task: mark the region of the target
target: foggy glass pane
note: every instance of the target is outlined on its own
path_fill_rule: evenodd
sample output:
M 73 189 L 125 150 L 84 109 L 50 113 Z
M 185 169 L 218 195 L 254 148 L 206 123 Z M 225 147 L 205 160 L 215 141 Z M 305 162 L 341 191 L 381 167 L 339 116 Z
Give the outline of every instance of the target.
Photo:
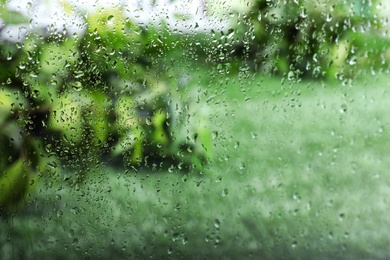
M 388 115 L 390 42 L 388 21 L 390 6 L 385 0 L 355 1 L 252 0 L 238 1 L 185 0 L 125 1 L 36 1 L 0 0 L 0 259 L 168 259 L 386 259 L 390 257 L 387 210 L 389 206 L 390 182 L 386 152 L 390 142 L 387 132 L 390 120 Z

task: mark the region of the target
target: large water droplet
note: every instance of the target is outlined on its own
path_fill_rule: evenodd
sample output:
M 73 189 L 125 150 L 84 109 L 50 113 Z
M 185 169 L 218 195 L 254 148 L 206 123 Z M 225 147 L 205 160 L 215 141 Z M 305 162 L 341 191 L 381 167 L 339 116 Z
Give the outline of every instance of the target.
M 76 91 L 78 92 L 82 90 L 83 88 L 83 87 L 81 82 L 77 81 L 78 82 L 74 82 L 72 85 L 72 88 Z

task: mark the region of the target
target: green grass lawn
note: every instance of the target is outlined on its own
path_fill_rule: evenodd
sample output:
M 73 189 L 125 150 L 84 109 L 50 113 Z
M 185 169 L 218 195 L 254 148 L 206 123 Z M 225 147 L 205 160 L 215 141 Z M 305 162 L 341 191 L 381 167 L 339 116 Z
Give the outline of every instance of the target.
M 219 131 L 214 141 L 214 158 L 202 175 L 196 173 L 142 172 L 137 174 L 131 171 L 100 167 L 85 185 L 76 190 L 63 183 L 39 186 L 21 211 L 6 222 L 0 223 L 0 259 L 33 259 L 127 258 L 242 259 L 382 259 L 390 256 L 390 185 L 390 161 L 387 157 L 387 150 L 390 146 L 389 126 L 390 118 L 390 98 L 388 78 L 383 77 L 365 78 L 346 86 L 337 83 L 306 82 L 294 83 L 261 76 L 228 78 L 214 75 L 211 79 L 202 77 L 201 101 L 208 102 L 213 131 Z

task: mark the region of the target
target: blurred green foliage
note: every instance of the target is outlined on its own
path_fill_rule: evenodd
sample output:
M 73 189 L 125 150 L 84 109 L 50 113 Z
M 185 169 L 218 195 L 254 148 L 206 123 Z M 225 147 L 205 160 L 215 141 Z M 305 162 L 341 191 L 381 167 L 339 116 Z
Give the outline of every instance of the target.
M 274 74 L 283 75 L 291 79 L 303 77 L 332 79 L 336 78 L 342 80 L 347 77 L 351 77 L 361 70 L 376 70 L 380 68 L 388 68 L 388 61 L 390 57 L 389 49 L 390 45 L 386 32 L 387 17 L 380 14 L 380 1 L 353 1 L 349 0 L 337 1 L 294 0 L 282 1 L 256 0 L 246 14 L 237 14 L 233 31 L 237 34 L 235 38 L 240 40 L 236 45 L 236 54 L 246 57 L 252 69 L 265 71 Z
M 224 105 L 233 110 L 236 115 L 226 115 L 226 107 L 216 105 L 211 115 L 224 123 L 215 143 L 219 149 L 214 162 L 207 168 L 207 177 L 196 175 L 179 175 L 168 172 L 138 174 L 104 166 L 97 170 L 81 189 L 75 189 L 67 185 L 44 185 L 35 191 L 18 213 L 7 221 L 0 221 L 0 259 L 71 259 L 83 257 L 94 259 L 145 259 L 149 258 L 164 259 L 218 259 L 222 258 L 235 259 L 386 259 L 390 254 L 390 237 L 386 228 L 390 223 L 387 213 L 390 182 L 390 161 L 386 159 L 390 140 L 387 133 L 390 120 L 389 108 L 388 76 L 367 77 L 347 89 L 337 82 L 329 83 L 306 81 L 294 84 L 286 81 L 282 85 L 280 78 L 257 74 L 253 79 L 230 77 L 227 85 L 225 74 L 207 78 L 215 89 L 226 92 L 215 100 L 225 99 Z M 209 75 L 209 68 L 204 67 L 199 75 Z M 244 83 L 246 93 L 241 92 Z M 246 101 L 246 94 L 252 98 Z
M 28 34 L 23 42 L 16 43 L 0 40 L 0 80 L 0 207 L 11 211 L 20 201 L 29 201 L 19 214 L 1 223 L 0 242 L 0 255 L 11 258 L 76 258 L 82 255 L 88 258 L 128 257 L 189 258 L 247 257 L 260 256 L 264 259 L 308 258 L 327 259 L 380 259 L 388 256 L 389 233 L 381 227 L 388 225 L 385 199 L 388 195 L 387 160 L 383 159 L 387 145 L 386 128 L 388 103 L 383 88 L 387 79 L 373 84 L 372 77 L 350 88 L 330 88 L 319 82 L 295 82 L 299 76 L 326 77 L 333 73 L 342 76 L 354 72 L 348 68 L 383 68 L 386 64 L 386 41 L 374 33 L 351 32 L 338 40 L 318 41 L 322 37 L 332 39 L 332 30 L 320 30 L 326 36 L 298 41 L 297 36 L 290 42 L 284 40 L 283 25 L 277 23 L 269 33 L 273 43 L 261 45 L 251 30 L 245 32 L 243 37 L 249 37 L 241 57 L 229 58 L 238 29 L 211 34 L 212 40 L 207 44 L 201 36 L 185 37 L 152 27 L 144 28 L 135 25 L 118 10 L 103 10 L 87 18 L 85 32 L 80 36 L 73 36 L 64 31 L 49 31 L 44 35 Z M 176 73 L 179 54 L 183 57 L 199 58 L 214 65 L 211 69 L 203 64 L 200 71 L 191 71 L 210 87 L 193 95 L 182 90 Z M 220 150 L 210 171 L 218 174 L 207 179 L 170 174 L 177 169 L 200 167 L 212 154 L 212 139 L 217 139 Z M 242 58 L 253 58 L 255 67 L 285 74 L 292 82 L 246 73 L 248 69 L 241 66 Z M 36 190 L 36 197 L 26 198 L 26 194 L 40 182 L 43 175 L 47 183 Z M 219 131 L 212 132 L 208 120 L 211 116 L 220 120 Z M 110 167 L 117 163 L 131 169 L 119 177 L 117 169 Z M 201 95 L 217 107 L 210 116 Z M 306 41 L 313 41 L 312 53 L 300 48 Z M 142 167 L 150 167 L 148 173 L 140 176 L 134 173 Z M 238 77 L 225 75 L 237 69 L 245 72 Z M 317 71 L 303 66 L 316 60 Z M 56 179 L 72 185 L 52 185 Z M 334 51 L 333 56 L 321 53 L 321 49 Z M 253 47 L 259 60 L 250 56 Z M 162 174 L 149 174 L 156 170 L 162 170 Z M 203 44 L 203 54 L 196 46 Z M 300 55 L 305 58 L 298 60 L 291 58 Z
M 54 179 L 62 179 L 72 184 L 83 182 L 87 173 L 103 163 L 123 166 L 134 169 L 148 168 L 152 170 L 201 169 L 203 165 L 212 155 L 212 136 L 206 105 L 201 103 L 190 93 L 186 93 L 180 81 L 180 59 L 198 60 L 215 67 L 221 76 L 238 71 L 246 72 L 248 67 L 286 76 L 290 81 L 304 76 L 314 78 L 336 78 L 342 80 L 357 74 L 363 68 L 372 70 L 387 69 L 390 43 L 385 36 L 384 18 L 376 14 L 377 1 L 354 3 L 350 1 L 287 1 L 283 2 L 256 0 L 248 13 L 237 15 L 231 29 L 225 32 L 216 32 L 212 29 L 208 35 L 194 34 L 190 37 L 183 37 L 183 33 L 174 33 L 162 22 L 157 26 L 140 26 L 124 15 L 123 9 L 102 9 L 86 17 L 84 32 L 80 35 L 70 35 L 65 28 L 61 30 L 49 26 L 45 33 L 28 32 L 23 40 L 16 43 L 0 38 L 0 78 L 1 82 L 0 103 L 0 140 L 2 147 L 0 162 L 0 184 L 3 194 L 0 198 L 0 206 L 14 205 L 13 197 L 22 199 L 39 177 L 48 175 Z M 6 26 L 29 22 L 21 13 L 8 10 L 3 4 L 0 9 L 4 24 L 2 31 Z M 249 64 L 243 66 L 245 58 Z
M 36 32 L 27 33 L 24 40 L 16 43 L 1 38 L 0 51 L 0 112 L 1 143 L 0 160 L 0 207 L 7 207 L 14 202 L 14 198 L 22 199 L 37 177 L 48 175 L 55 179 L 62 179 L 72 184 L 79 183 L 85 180 L 85 174 L 103 163 L 119 165 L 136 170 L 145 167 L 155 170 L 170 169 L 200 170 L 211 155 L 211 134 L 206 118 L 197 115 L 195 102 L 183 98 L 175 72 L 166 67 L 170 60 L 166 57 L 174 55 L 177 45 L 185 43 L 178 40 L 180 36 L 167 33 L 167 28 L 142 28 L 127 18 L 120 9 L 102 9 L 85 19 L 85 31 L 80 35 L 70 35 L 66 30 L 48 29 L 43 35 Z M 5 27 L 10 24 L 11 19 L 5 19 Z

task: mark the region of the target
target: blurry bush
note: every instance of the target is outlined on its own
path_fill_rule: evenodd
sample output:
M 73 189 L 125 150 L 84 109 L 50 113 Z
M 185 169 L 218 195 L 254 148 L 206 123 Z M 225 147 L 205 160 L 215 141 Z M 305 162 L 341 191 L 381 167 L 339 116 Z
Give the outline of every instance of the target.
M 236 13 L 232 31 L 235 32 L 235 54 L 246 58 L 250 67 L 255 70 L 260 70 L 274 74 L 283 75 L 291 79 L 302 77 L 321 78 L 335 78 L 342 79 L 356 75 L 361 68 L 374 71 L 380 69 L 387 68 L 390 55 L 389 49 L 390 45 L 387 35 L 387 17 L 379 12 L 383 8 L 378 0 L 369 1 L 335 0 L 311 0 L 307 1 L 299 0 L 276 1 L 270 0 L 254 0 L 250 9 L 244 14 Z
M 50 180 L 62 179 L 73 184 L 84 181 L 85 173 L 90 172 L 102 162 L 121 165 L 135 170 L 146 167 L 152 170 L 200 169 L 210 156 L 211 144 L 211 133 L 205 117 L 198 116 L 192 99 L 183 100 L 176 78 L 180 76 L 167 69 L 168 57 L 184 46 L 180 36 L 169 33 L 166 28 L 143 28 L 134 24 L 117 9 L 101 10 L 87 18 L 85 32 L 80 36 L 69 35 L 65 28 L 61 31 L 54 29 L 46 31 L 43 36 L 31 31 L 22 42 L 15 43 L 0 38 L 0 147 L 0 207 L 11 208 L 21 201 L 38 177 L 50 175 Z M 4 20 L 3 30 L 15 21 L 26 22 L 22 15 L 18 14 L 19 20 Z M 8 11 L 3 6 L 2 13 Z

